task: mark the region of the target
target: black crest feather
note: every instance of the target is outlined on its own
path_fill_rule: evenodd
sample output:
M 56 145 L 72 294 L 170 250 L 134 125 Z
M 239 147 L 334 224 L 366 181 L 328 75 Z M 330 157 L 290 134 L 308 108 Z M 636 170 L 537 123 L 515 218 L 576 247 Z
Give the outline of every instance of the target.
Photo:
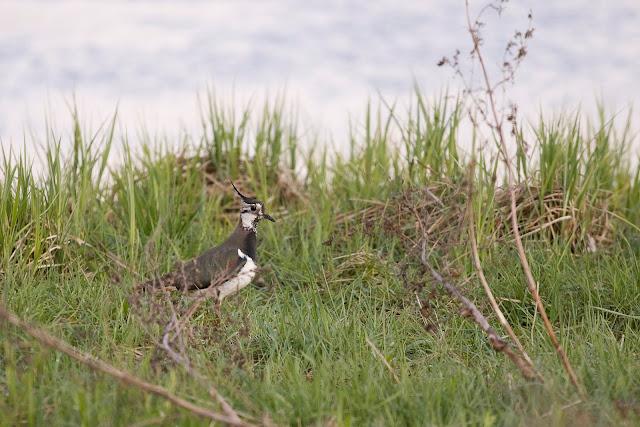
M 256 199 L 247 197 L 245 196 L 241 193 L 239 191 L 234 184 L 233 181 L 230 180 L 231 183 L 236 193 L 242 198 L 245 203 L 250 204 L 255 204 L 259 202 Z

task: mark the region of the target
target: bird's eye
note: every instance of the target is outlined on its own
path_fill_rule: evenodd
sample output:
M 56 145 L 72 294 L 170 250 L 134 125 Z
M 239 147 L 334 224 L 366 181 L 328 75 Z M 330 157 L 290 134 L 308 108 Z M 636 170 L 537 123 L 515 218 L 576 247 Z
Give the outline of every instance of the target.
M 254 204 L 252 207 L 251 205 L 251 210 L 254 211 L 256 210 L 256 206 Z

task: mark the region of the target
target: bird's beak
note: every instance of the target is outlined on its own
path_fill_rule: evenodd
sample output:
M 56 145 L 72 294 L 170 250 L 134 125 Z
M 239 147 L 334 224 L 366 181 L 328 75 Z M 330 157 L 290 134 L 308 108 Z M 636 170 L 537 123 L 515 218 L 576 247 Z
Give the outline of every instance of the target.
M 265 213 L 263 215 L 264 218 L 269 220 L 275 223 L 275 219 L 273 218 L 269 215 Z

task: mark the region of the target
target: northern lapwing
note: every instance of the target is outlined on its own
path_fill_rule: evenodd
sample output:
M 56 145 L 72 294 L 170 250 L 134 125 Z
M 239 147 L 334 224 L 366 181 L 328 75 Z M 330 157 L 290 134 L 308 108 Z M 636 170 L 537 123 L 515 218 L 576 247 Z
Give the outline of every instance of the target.
M 257 271 L 257 223 L 264 218 L 276 222 L 273 218 L 265 212 L 264 204 L 258 200 L 244 196 L 239 191 L 232 182 L 233 189 L 242 198 L 239 222 L 234 232 L 220 245 L 208 250 L 193 260 L 183 263 L 179 268 L 164 275 L 138 285 L 137 289 L 150 290 L 174 289 L 188 291 L 198 291 L 217 298 L 218 303 L 225 297 L 242 289 L 252 281 Z

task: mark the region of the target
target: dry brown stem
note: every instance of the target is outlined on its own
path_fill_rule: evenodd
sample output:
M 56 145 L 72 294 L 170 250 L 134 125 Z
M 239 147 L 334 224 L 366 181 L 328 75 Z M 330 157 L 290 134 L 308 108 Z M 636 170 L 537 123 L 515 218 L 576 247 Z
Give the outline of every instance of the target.
M 208 381 L 206 377 L 194 369 L 188 357 L 184 343 L 183 329 L 202 302 L 210 298 L 217 298 L 217 294 L 213 285 L 211 291 L 202 293 L 182 317 L 179 321 L 177 312 L 173 303 L 166 292 L 165 295 L 172 314 L 171 320 L 164 333 L 162 339 L 159 343 L 159 347 L 166 351 L 170 358 L 182 366 L 187 373 L 198 380 L 202 384 L 207 387 L 210 396 L 217 400 L 225 413 L 229 417 L 237 422 L 242 422 L 235 410 L 229 404 L 213 385 Z M 179 340 L 181 349 L 180 354 L 176 353 L 171 347 L 171 342 L 177 337 Z
M 473 52 L 479 63 L 487 95 L 489 100 L 488 105 L 493 122 L 487 116 L 483 116 L 488 125 L 496 132 L 500 146 L 502 157 L 506 166 L 511 212 L 511 225 L 518 254 L 526 277 L 528 289 L 535 301 L 546 329 L 555 349 L 563 364 L 569 376 L 572 383 L 580 395 L 584 397 L 584 392 L 558 339 L 549 320 L 545 309 L 537 290 L 536 282 L 531 271 L 524 249 L 518 228 L 517 207 L 515 191 L 515 176 L 503 128 L 503 120 L 499 119 L 494 94 L 496 87 L 491 84 L 486 66 L 480 49 L 481 41 L 477 28 L 478 20 L 472 25 L 470 16 L 468 0 L 466 0 L 466 13 L 468 29 L 473 43 Z
M 138 388 L 144 392 L 151 393 L 160 396 L 185 409 L 199 416 L 231 425 L 242 426 L 249 426 L 250 424 L 244 422 L 236 417 L 220 414 L 194 404 L 180 397 L 173 394 L 161 387 L 143 380 L 131 374 L 118 369 L 112 365 L 104 361 L 98 359 L 91 355 L 87 354 L 18 318 L 18 317 L 7 311 L 5 305 L 0 305 L 0 317 L 9 323 L 20 329 L 41 343 L 57 350 L 82 363 L 95 370 L 99 371 L 116 378 L 131 386 Z
M 468 209 L 469 235 L 474 262 L 478 276 L 492 307 L 494 312 L 514 343 L 517 347 L 522 357 L 525 361 L 530 369 L 540 381 L 544 382 L 542 375 L 536 370 L 535 366 L 521 344 L 497 303 L 485 276 L 480 259 L 476 240 L 473 207 L 473 199 L 470 191 L 467 204 Z M 473 189 L 473 164 L 471 164 L 468 176 L 470 180 L 470 188 Z
M 536 375 L 515 353 L 508 344 L 508 343 L 501 339 L 482 314 L 473 303 L 459 292 L 456 287 L 442 277 L 428 262 L 426 258 L 426 243 L 423 242 L 421 259 L 422 263 L 430 272 L 433 277 L 444 286 L 448 293 L 457 299 L 465 308 L 465 314 L 472 318 L 485 332 L 488 336 L 488 340 L 496 352 L 504 352 L 517 367 L 525 378 L 529 380 L 536 380 Z
M 228 417 L 238 423 L 242 422 L 236 411 L 231 407 L 211 382 L 192 365 L 187 349 L 188 336 L 191 332 L 189 323 L 191 318 L 204 301 L 211 299 L 218 300 L 218 286 L 229 279 L 229 272 L 224 272 L 211 279 L 210 287 L 194 291 L 188 291 L 185 285 L 181 292 L 169 292 L 176 291 L 175 287 L 164 286 L 162 282 L 156 283 L 144 291 L 138 288 L 134 294 L 130 297 L 130 301 L 137 312 L 141 324 L 148 335 L 154 339 L 158 348 L 164 351 L 169 358 L 182 367 L 184 371 L 207 388 L 211 397 L 218 401 L 223 410 Z M 145 324 L 156 322 L 165 326 L 161 336 L 156 337 Z M 178 309 L 174 303 L 172 294 L 178 298 L 193 299 L 185 308 Z M 149 297 L 149 310 L 148 317 L 144 318 L 141 304 L 144 296 Z M 161 305 L 153 301 L 154 295 L 162 296 L 165 304 Z M 172 345 L 176 339 L 178 344 L 175 349 Z M 180 268 L 184 269 L 184 263 L 180 263 Z M 182 275 L 186 277 L 183 269 Z

